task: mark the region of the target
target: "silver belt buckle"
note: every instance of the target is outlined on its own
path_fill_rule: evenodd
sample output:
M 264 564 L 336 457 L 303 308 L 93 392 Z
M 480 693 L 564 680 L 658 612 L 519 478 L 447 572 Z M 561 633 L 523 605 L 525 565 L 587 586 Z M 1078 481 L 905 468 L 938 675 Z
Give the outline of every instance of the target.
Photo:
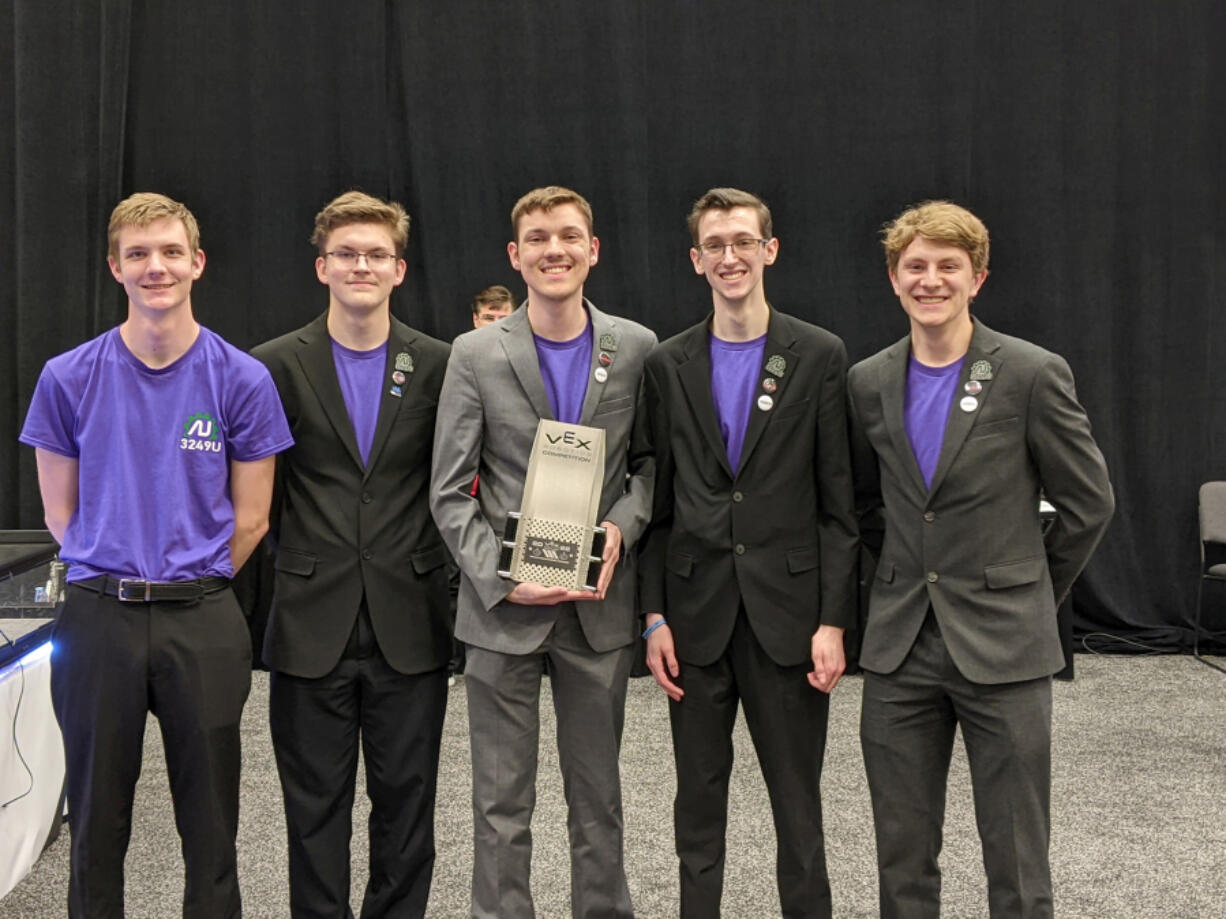
M 123 602 L 150 602 L 152 582 L 145 580 L 124 578 L 118 581 L 117 599 Z M 136 595 L 130 594 L 130 588 L 135 589 Z

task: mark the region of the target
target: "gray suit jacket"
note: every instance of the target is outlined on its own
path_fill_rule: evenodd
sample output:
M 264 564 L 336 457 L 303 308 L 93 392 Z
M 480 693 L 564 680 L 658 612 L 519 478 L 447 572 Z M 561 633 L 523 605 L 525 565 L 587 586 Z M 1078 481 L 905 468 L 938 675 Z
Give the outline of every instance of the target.
M 1114 500 L 1104 460 L 1092 437 L 1088 418 L 1076 398 L 1071 370 L 1062 358 L 1025 341 L 996 333 L 976 320 L 931 487 L 926 489 L 903 425 L 904 392 L 910 346 L 909 336 L 853 367 L 849 377 L 850 420 L 861 531 L 870 547 L 879 551 L 860 661 L 865 670 L 889 674 L 904 662 L 931 603 L 949 653 L 961 673 L 972 682 L 991 684 L 1031 679 L 1054 673 L 1064 667 L 1055 611 L 1093 552 L 1113 514 Z M 973 411 L 961 410 L 964 387 L 976 362 L 985 362 L 992 368 Z M 1058 509 L 1057 520 L 1044 537 L 1039 514 L 1040 494 Z
M 529 458 L 539 419 L 553 419 L 525 306 L 506 319 L 459 336 L 454 343 L 440 397 L 434 448 L 430 503 L 435 520 L 462 572 L 456 623 L 456 638 L 483 648 L 509 654 L 528 654 L 543 643 L 557 616 L 558 608 L 517 605 L 504 602 L 514 583 L 497 575 L 497 564 L 507 511 L 519 511 Z M 652 463 L 648 454 L 631 450 L 631 434 L 641 397 L 643 364 L 657 337 L 638 323 L 606 315 L 585 301 L 593 333 L 592 363 L 580 423 L 606 431 L 605 477 L 598 518 L 616 523 L 623 535 L 622 556 L 605 600 L 576 603 L 585 636 L 595 651 L 606 651 L 632 643 L 636 631 L 635 544 L 646 526 L 652 503 Z M 604 384 L 591 375 L 599 365 L 600 341 L 610 335 L 614 346 L 605 350 L 612 358 Z M 470 496 L 474 476 L 479 474 L 478 496 Z

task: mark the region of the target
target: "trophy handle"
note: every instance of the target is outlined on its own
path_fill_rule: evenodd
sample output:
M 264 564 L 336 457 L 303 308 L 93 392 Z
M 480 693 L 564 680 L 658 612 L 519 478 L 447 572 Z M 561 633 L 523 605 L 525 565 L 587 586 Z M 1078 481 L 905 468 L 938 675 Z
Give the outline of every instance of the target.
M 592 528 L 593 537 L 584 584 L 584 589 L 594 592 L 603 568 L 603 554 L 607 533 L 605 527 L 597 526 Z
M 500 577 L 510 578 L 519 520 L 521 516 L 519 512 L 508 512 L 501 544 L 497 572 Z

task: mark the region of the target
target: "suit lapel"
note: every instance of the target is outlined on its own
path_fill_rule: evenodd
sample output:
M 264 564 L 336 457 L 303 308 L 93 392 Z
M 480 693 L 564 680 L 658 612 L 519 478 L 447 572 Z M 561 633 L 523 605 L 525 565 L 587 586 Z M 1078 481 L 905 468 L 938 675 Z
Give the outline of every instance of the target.
M 381 380 L 380 406 L 366 469 L 366 476 L 374 468 L 386 443 L 396 416 L 404 404 L 410 404 L 415 397 L 418 355 L 414 342 L 417 336 L 412 329 L 392 317 L 384 373 Z M 404 382 L 397 384 L 392 375 L 398 371 L 404 375 Z M 401 395 L 395 395 L 393 385 L 400 390 Z
M 735 475 L 728 462 L 726 449 L 715 413 L 710 383 L 709 319 L 685 332 L 684 350 L 688 358 L 678 367 L 678 378 L 699 429 L 707 441 L 710 450 L 718 459 L 730 479 Z
M 789 382 L 795 377 L 800 357 L 792 348 L 795 339 L 788 319 L 771 308 L 763 358 L 763 367 L 760 372 L 754 401 L 751 407 L 740 458 L 740 468 L 746 468 L 753 451 L 772 416 L 775 408 L 783 404 Z M 757 401 L 761 395 L 770 395 L 773 405 L 772 410 L 761 410 Z M 768 394 L 760 385 L 767 379 L 775 380 L 775 390 L 773 394 Z
M 588 425 L 602 396 L 608 380 L 616 371 L 618 355 L 619 336 L 614 319 L 598 310 L 591 304 L 585 300 L 592 328 L 592 351 L 584 400 L 579 424 Z M 596 372 L 599 367 L 604 367 L 606 379 L 603 383 L 595 377 Z M 600 358 L 603 353 L 608 356 L 608 365 L 601 363 Z
M 929 500 L 936 494 L 943 480 L 958 454 L 977 417 L 990 397 L 993 385 L 991 379 L 983 379 L 984 364 L 991 378 L 998 375 L 1001 362 L 996 354 L 1000 347 L 996 335 L 976 320 L 971 343 L 962 365 L 956 390 L 950 409 L 940 455 L 929 492 Z M 981 380 L 982 390 L 976 397 L 978 406 L 970 412 L 962 410 L 959 404 L 966 394 L 965 385 L 970 379 L 974 370 L 975 376 Z
M 545 388 L 531 326 L 527 318 L 526 306 L 521 306 L 518 310 L 497 324 L 502 334 L 501 342 L 508 361 L 529 401 L 540 418 L 554 420 L 552 411 Z
M 330 337 L 327 331 L 325 314 L 306 327 L 300 337 L 303 346 L 297 353 L 297 358 L 307 381 L 315 394 L 325 415 L 358 468 L 363 466 L 352 423 L 347 410 L 336 372 Z
M 889 348 L 879 371 L 879 390 L 882 402 L 883 419 L 894 450 L 907 470 L 915 487 L 922 493 L 928 492 L 904 426 L 904 400 L 908 362 L 910 354 L 910 340 L 909 335 Z

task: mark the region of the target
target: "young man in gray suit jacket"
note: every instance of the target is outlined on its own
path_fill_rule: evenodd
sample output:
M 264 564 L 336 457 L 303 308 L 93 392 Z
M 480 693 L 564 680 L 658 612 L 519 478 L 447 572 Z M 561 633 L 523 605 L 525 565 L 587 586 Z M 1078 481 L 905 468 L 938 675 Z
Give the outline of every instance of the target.
M 434 819 L 436 777 L 446 702 L 449 649 L 447 553 L 428 510 L 430 447 L 448 348 L 390 315 L 390 295 L 405 277 L 409 219 L 402 206 L 355 191 L 338 196 L 316 215 L 317 277 L 329 289 L 328 310 L 305 326 L 260 346 L 253 352 L 270 369 L 295 436 L 296 444 L 279 459 L 273 531 L 277 552 L 274 596 L 264 644 L 264 659 L 271 671 L 269 704 L 272 739 L 285 801 L 288 842 L 291 915 L 296 919 L 349 916 L 350 829 L 359 743 L 363 751 L 370 800 L 370 874 L 361 911 L 362 919 L 422 917 L 425 913 L 435 856 Z
M 992 919 L 1042 919 L 1053 914 L 1048 856 L 1052 674 L 1064 667 L 1055 612 L 1103 534 L 1115 507 L 1105 465 L 1064 359 L 1027 342 L 994 332 L 969 313 L 987 275 L 989 239 L 985 224 L 964 208 L 938 200 L 911 208 L 886 227 L 883 238 L 890 280 L 910 321 L 910 335 L 852 368 L 848 381 L 861 533 L 878 558 L 860 659 L 865 675 L 861 736 L 875 819 L 882 919 L 936 919 L 939 914 L 941 837 L 947 776 L 956 726 L 960 725 L 968 753 Z M 1040 495 L 1054 505 L 1059 515 L 1045 536 L 1039 514 Z
M 514 206 L 508 255 L 528 286 L 528 301 L 506 319 L 459 336 L 454 343 L 440 399 L 431 492 L 432 513 L 462 572 L 455 635 L 468 645 L 465 675 L 473 761 L 474 855 L 471 914 L 476 919 L 534 916 L 529 879 L 538 743 L 541 674 L 550 675 L 557 721 L 558 750 L 569 812 L 573 916 L 589 919 L 632 916 L 622 850 L 623 825 L 618 760 L 636 625 L 633 550 L 651 512 L 651 462 L 630 451 L 630 436 L 639 402 L 643 361 L 655 342 L 654 334 L 638 324 L 604 314 L 583 298 L 584 281 L 600 255 L 589 203 L 574 191 L 554 186 L 531 191 Z M 604 428 L 606 453 L 598 519 L 607 531 L 603 570 L 594 592 L 507 581 L 496 573 L 507 513 L 520 509 L 533 441 L 541 418 Z
M 758 754 L 772 806 L 778 842 L 777 878 L 783 915 L 789 919 L 830 919 L 831 903 L 822 829 L 820 786 L 829 696 L 844 671 L 843 630 L 855 617 L 856 530 L 846 423 L 846 351 L 836 335 L 775 310 L 766 300 L 762 275 L 779 253 L 769 210 L 758 197 L 736 189 L 716 188 L 696 201 L 689 218 L 692 266 L 710 285 L 714 312 L 696 325 L 661 344 L 648 361 L 646 373 L 647 412 L 657 472 L 653 519 L 642 550 L 641 592 L 649 668 L 668 696 L 677 778 L 675 825 L 683 919 L 719 916 L 722 891 L 729 780 L 733 761 L 732 728 L 740 702 Z

